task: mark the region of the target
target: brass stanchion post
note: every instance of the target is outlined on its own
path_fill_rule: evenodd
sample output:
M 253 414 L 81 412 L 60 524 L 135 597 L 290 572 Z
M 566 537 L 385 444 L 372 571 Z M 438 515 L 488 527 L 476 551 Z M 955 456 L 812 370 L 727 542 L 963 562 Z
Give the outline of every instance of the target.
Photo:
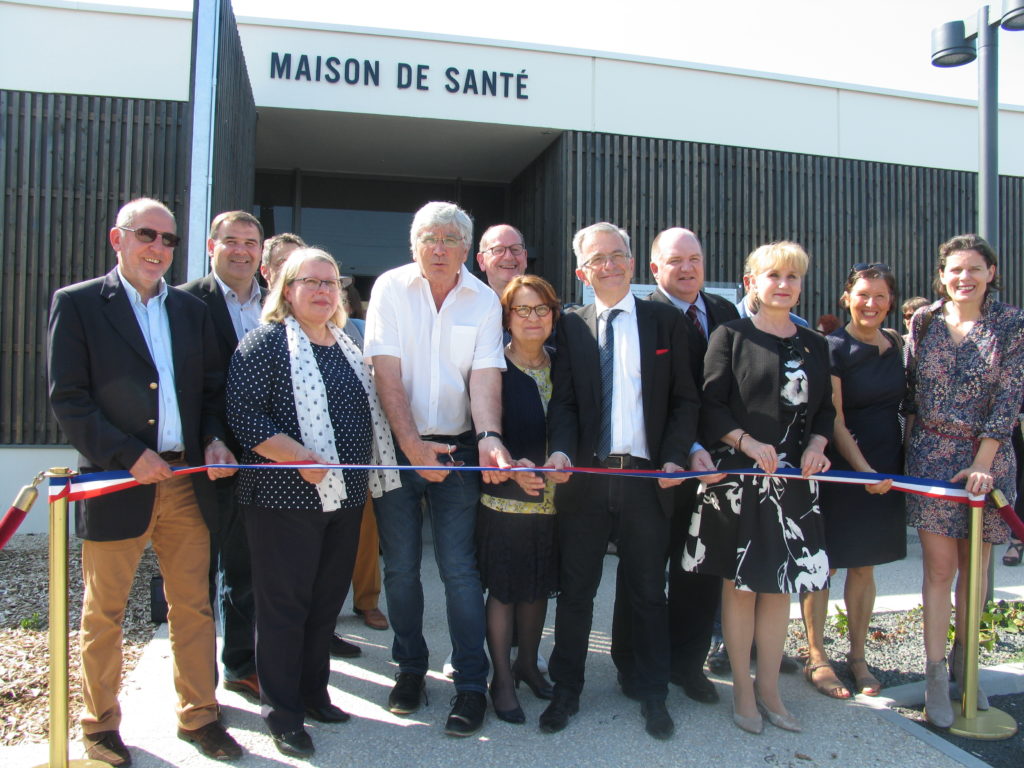
M 50 503 L 49 540 L 49 623 L 48 640 L 50 669 L 49 680 L 50 727 L 49 732 L 49 762 L 35 768 L 111 768 L 106 762 L 89 759 L 68 760 L 68 511 L 68 504 L 65 497 Z M 46 476 L 57 478 L 69 478 L 74 473 L 68 468 L 51 468 Z
M 984 711 L 977 710 L 979 632 L 982 603 L 982 558 L 984 505 L 976 506 L 972 503 L 969 508 L 969 563 L 967 587 L 967 615 L 964 624 L 967 637 L 957 638 L 964 650 L 963 678 L 960 682 L 962 695 L 961 714 L 955 717 L 950 732 L 960 736 L 982 740 L 997 740 L 1010 738 L 1018 731 L 1015 719 L 1007 713 L 992 707 Z M 973 496 L 972 502 L 979 499 Z

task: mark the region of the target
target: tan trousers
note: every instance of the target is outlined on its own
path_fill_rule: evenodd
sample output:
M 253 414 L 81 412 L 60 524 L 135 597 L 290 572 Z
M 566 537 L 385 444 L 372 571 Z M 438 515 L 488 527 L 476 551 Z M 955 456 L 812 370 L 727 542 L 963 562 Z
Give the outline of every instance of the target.
M 369 493 L 362 514 L 359 544 L 352 578 L 353 598 L 353 606 L 362 611 L 371 610 L 378 607 L 379 596 L 381 589 L 381 577 L 379 561 L 379 540 L 377 526 L 371 497 Z
M 83 541 L 82 555 L 84 595 L 80 636 L 84 707 L 81 723 L 84 734 L 119 729 L 122 714 L 117 697 L 122 676 L 122 627 L 128 596 L 144 549 L 151 540 L 164 578 L 173 662 L 174 683 L 178 695 L 177 716 L 180 727 L 193 730 L 219 718 L 215 692 L 215 629 L 209 601 L 209 533 L 196 502 L 191 477 L 178 477 L 157 484 L 150 527 L 137 538 L 105 542 Z

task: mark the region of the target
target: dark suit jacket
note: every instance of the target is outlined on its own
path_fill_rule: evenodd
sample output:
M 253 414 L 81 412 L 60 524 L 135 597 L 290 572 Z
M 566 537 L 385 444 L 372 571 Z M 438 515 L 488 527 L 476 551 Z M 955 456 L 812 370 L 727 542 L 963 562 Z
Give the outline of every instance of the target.
M 704 372 L 704 357 L 708 344 L 708 340 L 687 317 L 686 326 L 690 351 L 690 360 L 694 383 L 698 392 L 703 388 Z M 704 300 L 705 307 L 708 318 L 708 337 L 720 324 L 740 318 L 738 312 L 734 304 L 719 296 L 701 291 L 700 295 Z M 657 287 L 646 299 L 662 303 L 681 311 Z
M 158 376 L 133 310 L 115 269 L 105 276 L 60 289 L 54 294 L 50 314 L 48 345 L 49 390 L 51 407 L 68 440 L 79 452 L 80 471 L 129 470 L 146 448 L 157 450 Z M 202 436 L 223 434 L 222 421 L 224 375 L 209 314 L 202 302 L 178 289 L 169 287 L 166 306 L 169 319 L 177 395 L 185 443 L 185 459 L 190 466 L 203 464 Z M 99 541 L 124 539 L 141 535 L 149 525 L 156 488 L 151 483 L 79 503 L 75 529 L 81 538 Z M 192 475 L 198 501 L 208 523 L 216 511 L 212 485 L 203 472 Z
M 214 275 L 211 271 L 206 276 L 188 282 L 180 286 L 180 289 L 202 300 L 208 307 L 215 331 L 222 369 L 226 373 L 229 367 L 231 358 L 239 343 L 222 291 Z M 241 448 L 224 419 L 225 434 L 217 436 L 223 437 L 227 446 L 237 458 L 241 455 Z M 266 290 L 260 286 L 262 304 L 266 297 Z
M 652 463 L 659 468 L 667 461 L 684 466 L 696 434 L 699 400 L 691 374 L 685 317 L 675 308 L 648 301 L 637 301 L 636 308 L 640 348 L 642 397 L 646 437 Z M 576 466 L 593 466 L 600 433 L 601 385 L 595 304 L 566 312 L 559 321 L 557 331 L 557 356 L 552 367 L 553 393 L 548 410 L 549 450 L 564 452 Z M 561 503 L 575 504 L 584 485 L 575 478 L 559 487 L 556 499 Z M 672 511 L 672 489 L 659 489 L 659 498 L 666 516 Z
M 705 373 L 701 417 L 701 438 L 706 447 L 714 446 L 731 431 L 740 427 L 758 441 L 778 445 L 782 437 L 782 417 L 780 409 L 780 365 L 776 338 L 757 329 L 748 317 L 721 325 L 711 336 L 704 363 Z M 804 446 L 813 432 L 832 440 L 835 413 L 832 401 L 830 353 L 826 339 L 815 331 L 797 325 L 797 344 L 803 359 L 808 382 L 807 418 L 802 439 Z

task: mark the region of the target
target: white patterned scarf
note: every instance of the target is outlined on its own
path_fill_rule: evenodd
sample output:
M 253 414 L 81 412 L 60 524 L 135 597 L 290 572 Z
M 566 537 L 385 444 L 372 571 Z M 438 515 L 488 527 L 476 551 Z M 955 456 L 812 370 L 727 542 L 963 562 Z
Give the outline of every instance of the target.
M 326 389 L 308 337 L 294 317 L 289 316 L 284 319 L 291 371 L 291 384 L 303 445 L 316 453 L 327 463 L 340 463 L 334 438 L 335 432 L 329 413 Z M 390 431 L 380 406 L 376 391 L 361 353 L 352 340 L 335 324 L 328 322 L 327 326 L 363 387 L 369 404 L 373 434 L 371 464 L 395 466 L 397 462 Z M 321 482 L 316 486 L 324 512 L 340 508 L 347 495 L 342 470 L 329 470 Z M 400 486 L 399 473 L 395 470 L 369 470 L 369 486 L 371 494 L 375 498 Z

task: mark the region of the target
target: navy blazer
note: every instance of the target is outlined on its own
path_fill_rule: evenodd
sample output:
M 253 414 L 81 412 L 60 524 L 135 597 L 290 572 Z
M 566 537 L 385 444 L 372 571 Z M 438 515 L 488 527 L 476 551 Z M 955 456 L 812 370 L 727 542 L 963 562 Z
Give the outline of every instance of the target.
M 640 352 L 642 398 L 646 438 L 653 466 L 659 468 L 668 461 L 685 467 L 690 449 L 696 437 L 699 402 L 690 367 L 688 338 L 685 323 L 689 321 L 676 308 L 652 301 L 637 301 L 636 307 Z M 596 306 L 590 304 L 566 312 L 559 321 L 557 329 L 557 355 L 553 363 L 553 395 L 548 409 L 549 451 L 562 451 L 578 466 L 593 466 L 600 433 L 601 387 Z M 575 503 L 578 489 L 583 486 L 575 478 L 557 488 L 556 503 Z M 672 489 L 659 489 L 659 500 L 666 515 L 672 514 Z
M 79 471 L 128 470 L 147 448 L 157 450 L 158 389 L 159 377 L 128 297 L 115 269 L 105 276 L 60 289 L 54 294 L 50 312 L 48 340 L 49 395 L 52 409 L 66 437 L 79 453 Z M 184 437 L 186 462 L 192 466 L 204 464 L 203 437 L 225 434 L 222 423 L 224 375 L 209 313 L 204 303 L 177 288 L 169 287 L 165 306 L 168 313 L 176 387 Z M 77 507 L 76 532 L 81 538 L 99 541 L 126 539 L 142 535 L 150 523 L 156 485 L 147 484 L 81 502 Z M 204 472 L 191 475 L 202 513 L 209 524 L 216 508 L 214 489 Z

